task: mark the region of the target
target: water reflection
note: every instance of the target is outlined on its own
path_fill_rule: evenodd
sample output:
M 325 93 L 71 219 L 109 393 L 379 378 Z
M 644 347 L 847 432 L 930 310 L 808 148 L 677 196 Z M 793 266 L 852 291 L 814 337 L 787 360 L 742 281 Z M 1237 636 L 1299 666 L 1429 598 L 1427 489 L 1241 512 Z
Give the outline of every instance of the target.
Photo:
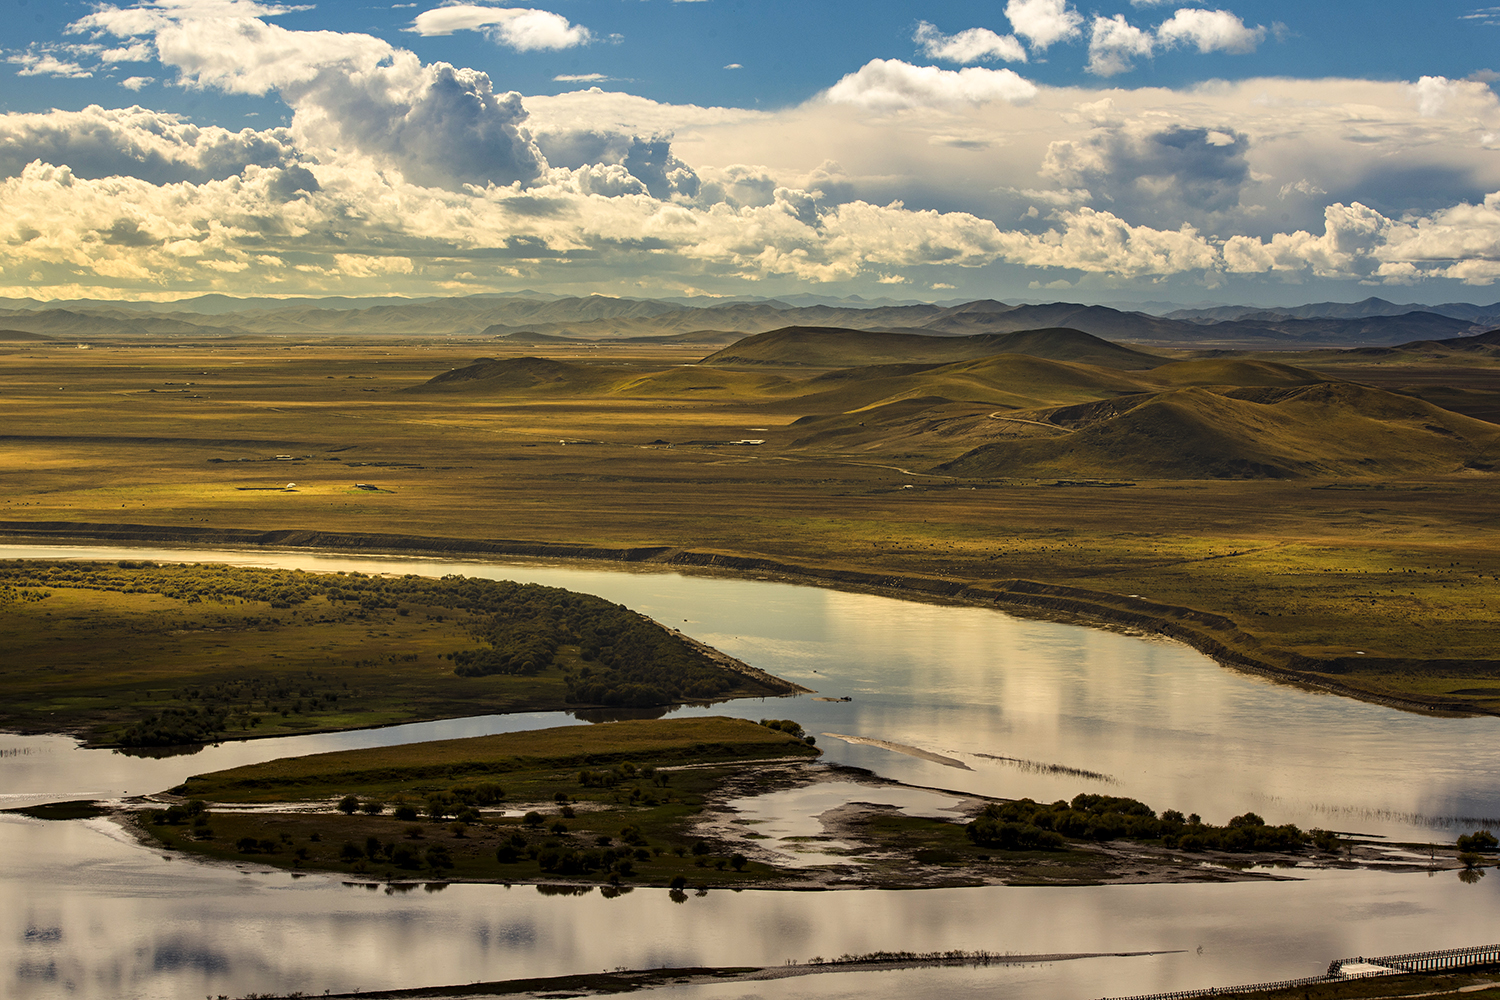
M 921 785 L 1048 801 L 1088 791 L 1127 795 L 1222 822 L 1249 809 L 1281 822 L 1425 842 L 1493 821 L 1500 790 L 1500 745 L 1495 718 L 1435 719 L 1281 686 L 1226 670 L 1180 644 L 1074 626 L 1026 620 L 979 608 L 924 604 L 782 584 L 642 569 L 266 552 L 142 550 L 101 547 L 0 546 L 0 557 L 202 559 L 309 569 L 502 577 L 585 590 L 643 611 L 758 666 L 850 702 L 798 698 L 735 702 L 668 713 L 794 717 L 812 733 L 838 732 L 913 746 L 965 762 L 968 774 L 871 746 L 820 740 L 827 758 Z M 290 754 L 472 735 L 578 722 L 568 715 L 536 713 L 216 746 L 185 760 L 114 757 L 108 765 L 82 753 L 0 757 L 0 795 L 71 798 L 149 793 L 176 784 L 189 774 Z M 0 740 L 16 749 L 24 737 Z
M 487 886 L 345 888 L 335 880 L 168 859 L 145 850 L 104 819 L 52 823 L 0 815 L 0 995 L 31 998 L 77 995 L 151 997 L 389 988 L 551 975 L 624 966 L 773 965 L 818 954 L 957 949 L 1023 953 L 1181 950 L 1148 959 L 1095 959 L 1014 968 L 822 975 L 743 986 L 719 983 L 673 991 L 686 996 L 1100 996 L 1307 975 L 1334 958 L 1475 944 L 1473 928 L 1495 927 L 1500 908 L 1493 878 L 1306 871 L 1301 883 L 782 894 Z M 671 714 L 795 718 L 811 733 L 837 732 L 904 745 L 963 762 L 968 772 L 870 745 L 819 739 L 828 759 L 928 787 L 1051 800 L 1087 790 L 1129 795 L 1220 821 L 1251 809 L 1274 821 L 1377 833 L 1424 843 L 1475 828 L 1500 802 L 1500 749 L 1496 719 L 1434 719 L 1301 691 L 1230 672 L 1178 644 L 1006 616 L 986 609 L 927 605 L 771 583 L 649 571 L 279 553 L 1 546 L 0 557 L 208 559 L 303 568 L 502 577 L 580 589 L 635 607 L 751 663 L 848 702 L 802 697 L 683 709 Z M 0 806 L 141 794 L 174 786 L 189 774 L 288 755 L 600 721 L 540 712 L 212 746 L 192 756 L 140 757 L 81 749 L 63 737 L 0 736 Z
M 725 993 L 702 986 L 682 991 L 688 996 L 839 996 L 978 995 L 982 989 L 1037 998 L 1076 998 L 1313 974 L 1335 957 L 1384 954 L 1470 943 L 1500 919 L 1500 896 L 1491 884 L 1389 873 L 1324 872 L 1300 882 L 1211 885 L 796 893 L 710 891 L 702 894 L 563 886 L 452 885 L 433 893 L 417 882 L 368 890 L 316 875 L 298 880 L 253 868 L 176 862 L 105 837 L 88 823 L 48 824 L 13 817 L 0 819 L 0 875 L 7 887 L 7 906 L 0 911 L 0 995 L 19 998 L 86 996 L 192 998 L 222 993 L 371 990 L 629 968 L 738 965 L 779 966 L 788 960 L 885 950 L 963 950 L 1019 953 L 1177 951 L 1150 959 L 1094 959 L 1024 968 L 958 969 L 872 975 L 850 973 L 753 984 Z

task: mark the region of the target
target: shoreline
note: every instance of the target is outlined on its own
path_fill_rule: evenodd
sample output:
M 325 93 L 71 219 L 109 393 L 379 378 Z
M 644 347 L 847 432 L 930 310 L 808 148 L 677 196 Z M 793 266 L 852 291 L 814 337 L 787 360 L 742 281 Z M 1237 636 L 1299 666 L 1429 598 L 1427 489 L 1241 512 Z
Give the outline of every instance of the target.
M 675 986 L 714 983 L 749 983 L 831 973 L 951 967 L 982 967 L 1012 965 L 1037 965 L 1094 958 L 1126 958 L 1181 954 L 1180 948 L 1155 951 L 1028 954 L 962 953 L 905 954 L 899 953 L 811 960 L 770 967 L 747 966 L 668 968 L 580 974 L 444 986 L 334 994 L 324 994 L 337 1000 L 361 997 L 379 1000 L 438 1000 L 461 997 L 530 996 L 585 996 L 608 995 Z
M 743 578 L 772 580 L 912 600 L 994 608 L 1019 615 L 1093 627 L 1118 626 L 1183 642 L 1224 667 L 1285 684 L 1414 713 L 1453 716 L 1500 715 L 1475 705 L 1437 697 L 1380 695 L 1328 679 L 1325 672 L 1343 672 L 1343 657 L 1323 661 L 1266 645 L 1223 615 L 1129 596 L 1022 579 L 983 582 L 794 564 L 759 556 L 666 546 L 598 546 L 575 543 L 493 539 L 461 539 L 388 533 L 346 533 L 307 529 L 262 530 L 60 521 L 37 522 L 0 520 L 0 540 L 15 543 L 61 544 L 99 542 L 307 551 L 336 551 L 370 555 L 523 558 L 697 570 Z M 1434 665 L 1455 662 L 1438 658 L 1383 662 Z M 1359 661 L 1363 666 L 1383 661 L 1372 658 Z

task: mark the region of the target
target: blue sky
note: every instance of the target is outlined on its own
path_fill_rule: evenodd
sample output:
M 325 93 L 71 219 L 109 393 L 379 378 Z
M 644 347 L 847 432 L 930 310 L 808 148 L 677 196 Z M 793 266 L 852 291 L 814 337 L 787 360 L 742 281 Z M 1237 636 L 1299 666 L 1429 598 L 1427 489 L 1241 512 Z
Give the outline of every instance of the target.
M 990 3 L 566 0 L 551 3 L 275 4 L 241 0 L 160 0 L 115 4 L 2 0 L 4 64 L 0 66 L 0 213 L 12 230 L 0 247 L 0 295 L 170 297 L 187 294 L 461 293 L 530 287 L 613 294 L 866 294 L 912 298 L 997 297 L 1272 302 L 1365 297 L 1495 300 L 1500 279 L 1500 8 L 1469 4 L 1009 0 Z

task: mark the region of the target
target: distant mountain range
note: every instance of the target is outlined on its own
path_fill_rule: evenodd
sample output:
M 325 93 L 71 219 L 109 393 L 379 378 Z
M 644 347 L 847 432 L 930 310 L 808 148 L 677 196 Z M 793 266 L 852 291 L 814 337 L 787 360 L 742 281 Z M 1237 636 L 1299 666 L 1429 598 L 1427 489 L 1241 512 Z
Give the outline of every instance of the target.
M 1500 301 L 1485 307 L 1468 303 L 1450 303 L 1438 305 L 1397 304 L 1377 297 L 1370 297 L 1355 303 L 1322 302 L 1275 309 L 1260 309 L 1253 307 L 1227 306 L 1202 309 L 1177 309 L 1162 314 L 1167 318 L 1206 323 L 1218 323 L 1228 321 L 1270 321 L 1318 319 L 1362 319 L 1380 317 L 1395 317 L 1417 312 L 1423 312 L 1479 324 L 1500 325 Z
M 0 300 L 0 328 L 70 339 L 134 337 L 179 338 L 352 336 L 558 338 L 598 342 L 637 338 L 720 343 L 788 327 L 830 327 L 932 336 L 966 336 L 1066 328 L 1114 341 L 1148 346 L 1289 349 L 1320 347 L 1377 347 L 1466 336 L 1500 326 L 1500 302 L 1488 307 L 1457 302 L 1434 307 L 1404 306 L 1373 298 L 1357 303 L 1321 303 L 1274 311 L 1234 307 L 1174 311 L 1167 315 L 1069 303 L 1015 305 L 988 299 L 956 304 L 853 301 L 811 302 L 816 296 L 700 304 L 669 300 L 606 297 L 562 297 L 535 293 L 420 299 L 375 298 L 247 299 L 213 296 L 166 304 L 95 302 L 44 303 L 33 300 Z

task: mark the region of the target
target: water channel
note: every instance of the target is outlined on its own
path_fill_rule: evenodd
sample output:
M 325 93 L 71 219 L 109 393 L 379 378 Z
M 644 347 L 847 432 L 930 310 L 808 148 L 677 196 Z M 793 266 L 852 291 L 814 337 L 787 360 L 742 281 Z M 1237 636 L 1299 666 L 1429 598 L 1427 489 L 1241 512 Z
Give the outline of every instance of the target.
M 1172 951 L 1152 958 L 1095 958 L 1016 967 L 831 974 L 765 982 L 672 988 L 671 996 L 1008 996 L 1081 998 L 1316 974 L 1332 958 L 1485 943 L 1500 924 L 1500 875 L 1467 886 L 1452 874 L 1296 871 L 1297 881 L 1211 885 L 792 893 L 715 891 L 675 903 L 664 890 L 557 897 L 528 886 L 348 887 L 336 879 L 202 864 L 140 848 L 105 820 L 56 822 L 0 816 L 0 994 L 10 997 L 183 997 L 261 992 L 370 990 L 667 965 L 779 965 L 790 959 L 885 950 L 959 949 L 1022 953 Z M 769 582 L 635 568 L 287 552 L 2 545 L 0 558 L 145 558 L 437 576 L 453 572 L 570 587 L 626 604 L 755 665 L 847 702 L 798 697 L 679 711 L 797 719 L 809 730 L 912 746 L 947 759 L 945 763 L 819 735 L 826 757 L 919 786 L 1050 800 L 1088 790 L 1128 795 L 1220 822 L 1249 809 L 1277 822 L 1440 843 L 1500 812 L 1500 719 L 1435 719 L 1286 687 L 1227 670 L 1181 644 L 1099 629 L 1017 618 L 988 609 L 921 603 Z M 165 789 L 191 774 L 279 756 L 584 722 L 560 712 L 464 719 L 347 733 L 226 743 L 195 754 L 155 759 L 80 749 L 68 738 L 0 735 L 0 805 L 134 795 Z

